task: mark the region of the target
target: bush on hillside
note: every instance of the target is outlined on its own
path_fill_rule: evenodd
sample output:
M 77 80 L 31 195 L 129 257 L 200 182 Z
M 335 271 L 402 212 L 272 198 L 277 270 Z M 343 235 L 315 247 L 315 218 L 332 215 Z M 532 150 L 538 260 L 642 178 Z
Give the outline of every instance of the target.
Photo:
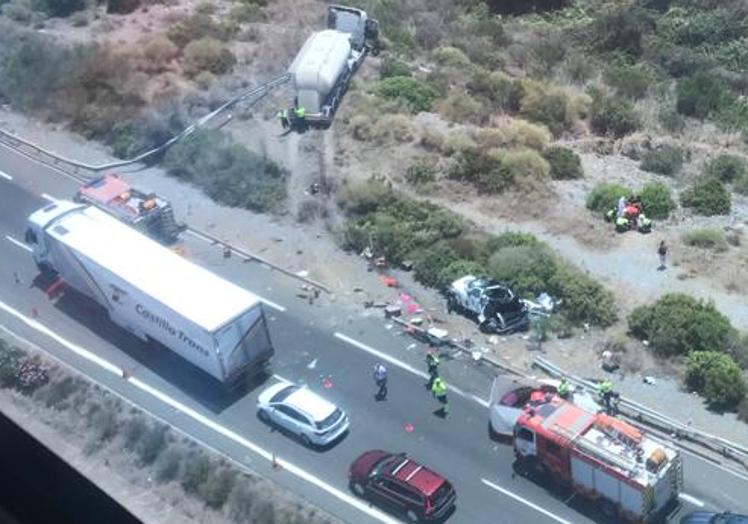
M 607 183 L 601 183 L 596 185 L 586 198 L 586 207 L 592 211 L 604 213 L 612 209 L 616 208 L 618 202 L 621 196 L 626 197 L 632 194 L 630 189 L 619 184 Z
M 230 469 L 223 467 L 217 467 L 212 469 L 204 483 L 199 486 L 198 493 L 207 506 L 214 509 L 219 509 L 224 506 L 233 487 L 237 477 L 237 473 Z
M 697 392 L 704 397 L 710 406 L 715 409 L 722 410 L 735 408 L 745 397 L 747 389 L 745 379 L 742 371 L 735 361 L 728 355 L 712 351 L 693 351 L 686 360 L 686 367 L 685 382 L 689 389 Z
M 647 151 L 642 156 L 640 167 L 642 170 L 664 175 L 671 176 L 677 173 L 681 168 L 683 164 L 683 151 L 677 147 L 668 145 L 664 145 L 656 149 Z
M 209 37 L 189 42 L 185 47 L 183 53 L 183 63 L 185 71 L 189 75 L 194 76 L 204 71 L 217 75 L 223 74 L 231 71 L 236 63 L 236 57 L 230 50 L 218 41 Z
M 534 297 L 539 293 L 547 290 L 548 284 L 553 277 L 557 268 L 557 258 L 546 244 L 537 244 L 532 246 L 508 246 L 497 250 L 491 256 L 486 267 L 487 272 L 490 276 L 510 285 L 515 292 L 521 295 Z
M 560 136 L 562 132 L 572 127 L 577 118 L 573 100 L 567 91 L 561 88 L 547 86 L 537 82 L 527 81 L 523 83 L 524 93 L 521 99 L 519 114 L 526 119 L 546 125 L 555 136 Z
M 643 36 L 652 30 L 653 22 L 649 13 L 638 6 L 621 5 L 613 7 L 604 7 L 602 13 L 596 17 L 591 29 L 595 47 L 604 52 L 617 52 L 637 58 L 643 54 Z
M 436 49 L 433 54 L 437 63 L 444 66 L 459 68 L 465 68 L 471 64 L 470 59 L 458 48 L 450 46 L 443 46 Z
M 588 274 L 565 262 L 561 262 L 549 284 L 548 293 L 563 300 L 559 310 L 566 319 L 577 325 L 585 323 L 605 327 L 614 323 L 617 319 L 617 307 L 614 294 Z
M 442 269 L 438 279 L 441 284 L 442 289 L 450 284 L 457 279 L 467 275 L 471 275 L 478 276 L 484 274 L 486 270 L 484 265 L 472 260 L 458 259 L 451 262 Z
M 737 193 L 743 195 L 748 195 L 748 174 L 734 182 L 733 186 L 733 190 Z
M 697 183 L 684 191 L 681 195 L 681 204 L 685 207 L 692 208 L 695 213 L 706 216 L 721 215 L 729 214 L 731 209 L 731 197 L 729 192 L 722 182 L 715 180 L 709 180 Z
M 454 249 L 445 241 L 440 241 L 433 245 L 423 247 L 412 254 L 414 265 L 414 277 L 421 283 L 429 287 L 440 289 L 449 283 L 442 280 L 444 273 L 444 269 L 458 260 L 458 256 Z
M 53 17 L 66 17 L 78 11 L 80 11 L 86 8 L 86 4 L 85 0 L 33 0 L 32 4 L 34 8 L 47 14 Z
M 740 156 L 728 154 L 721 154 L 707 162 L 705 170 L 707 175 L 726 183 L 731 183 L 745 176 L 747 171 L 746 166 L 746 161 Z
M 711 72 L 700 72 L 679 82 L 677 88 L 677 100 L 676 107 L 678 112 L 684 115 L 702 119 L 706 118 L 716 111 L 724 102 L 727 93 L 727 89 L 724 83 L 718 76 Z
M 551 140 L 551 134 L 545 126 L 533 124 L 521 119 L 512 119 L 507 125 L 500 127 L 489 127 L 480 129 L 474 133 L 475 140 L 479 147 L 486 149 L 517 148 L 526 148 L 540 150 L 544 150 Z
M 10 347 L 4 340 L 0 340 L 0 388 L 12 388 L 17 386 L 18 382 L 18 374 L 24 359 L 24 353 L 19 349 L 14 347 Z
M 469 95 L 464 93 L 453 92 L 448 97 L 438 104 L 440 112 L 449 120 L 458 123 L 469 123 L 480 124 L 486 121 L 489 115 L 481 102 Z
M 425 159 L 421 159 L 408 167 L 405 173 L 405 180 L 409 183 L 415 185 L 423 185 L 435 181 L 437 172 L 434 163 Z
M 565 180 L 582 178 L 584 174 L 581 163 L 581 158 L 571 149 L 559 146 L 555 146 L 544 150 L 543 155 L 550 165 L 550 177 L 557 180 Z
M 409 77 L 412 75 L 410 66 L 403 61 L 392 55 L 387 55 L 382 59 L 379 73 L 380 75 L 380 79 L 384 79 L 392 77 Z
M 643 211 L 647 217 L 658 220 L 662 220 L 668 218 L 671 212 L 675 209 L 676 205 L 671 195 L 670 189 L 664 184 L 657 182 L 646 184 L 639 193 L 641 200 Z
M 184 466 L 180 472 L 180 482 L 184 490 L 189 494 L 197 493 L 201 486 L 206 481 L 212 470 L 213 466 L 208 458 L 202 453 L 192 453 L 184 462 Z
M 503 175 L 502 180 L 509 180 L 513 187 L 524 190 L 529 190 L 536 189 L 548 181 L 550 174 L 550 165 L 537 151 L 526 149 L 518 151 L 508 151 L 501 156 L 501 163 Z
M 502 109 L 513 112 L 519 111 L 522 97 L 524 94 L 524 89 L 521 82 L 513 79 L 504 73 L 500 71 L 491 72 L 482 68 L 477 68 L 467 85 L 469 92 L 474 95 L 483 97 L 489 100 L 495 109 Z
M 227 205 L 243 208 L 258 212 L 266 212 L 278 210 L 286 196 L 286 171 L 267 158 L 259 156 L 240 145 L 232 142 L 226 135 L 216 130 L 204 130 L 193 133 L 189 138 L 180 141 L 170 148 L 166 154 L 163 163 L 168 174 L 199 186 L 212 198 Z
M 208 37 L 219 39 L 225 39 L 226 35 L 221 33 L 221 27 L 208 15 L 196 13 L 170 27 L 167 32 L 167 37 L 181 49 L 193 40 L 197 40 Z
M 727 251 L 729 247 L 725 234 L 722 230 L 715 228 L 698 228 L 687 232 L 682 235 L 682 239 L 685 244 L 691 246 L 721 252 Z
M 402 102 L 412 113 L 417 113 L 425 111 L 430 111 L 434 102 L 438 96 L 438 92 L 430 85 L 418 79 L 407 76 L 393 76 L 379 81 L 374 90 L 376 95 L 387 100 L 394 100 Z
M 716 309 L 713 303 L 695 299 L 685 294 L 675 293 L 665 295 L 652 305 L 637 307 L 628 317 L 629 331 L 637 338 L 649 341 L 649 346 L 655 354 L 665 357 L 688 354 L 694 351 L 725 351 L 729 349 L 736 333 L 729 320 Z
M 598 103 L 593 104 L 592 108 L 591 127 L 597 134 L 606 135 L 610 134 L 618 138 L 622 137 L 638 129 L 641 124 L 639 117 L 630 101 L 624 98 L 615 96 L 603 97 Z
M 679 134 L 684 130 L 686 123 L 684 116 L 679 113 L 674 109 L 670 108 L 663 108 L 658 114 L 659 121 L 663 128 L 667 131 L 674 134 Z
M 605 70 L 603 75 L 606 83 L 616 90 L 617 94 L 633 99 L 640 99 L 647 95 L 649 87 L 653 82 L 653 74 L 647 67 L 640 64 L 632 65 L 624 64 L 613 66 Z
M 502 159 L 500 155 L 482 151 L 468 149 L 457 153 L 452 156 L 447 173 L 450 178 L 470 182 L 482 193 L 493 194 L 507 190 L 513 183 L 511 176 L 503 167 Z
M 106 9 L 107 13 L 114 14 L 128 14 L 134 12 L 141 4 L 141 0 L 106 0 Z

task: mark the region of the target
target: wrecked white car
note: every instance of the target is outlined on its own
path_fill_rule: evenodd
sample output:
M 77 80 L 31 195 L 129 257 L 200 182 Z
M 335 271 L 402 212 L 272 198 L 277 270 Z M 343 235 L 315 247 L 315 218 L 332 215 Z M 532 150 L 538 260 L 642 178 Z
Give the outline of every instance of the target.
M 456 311 L 471 317 L 478 321 L 480 330 L 485 333 L 494 333 L 501 334 L 524 329 L 529 325 L 529 310 L 526 304 L 507 286 L 496 280 L 468 275 L 453 282 L 446 291 L 448 312 Z

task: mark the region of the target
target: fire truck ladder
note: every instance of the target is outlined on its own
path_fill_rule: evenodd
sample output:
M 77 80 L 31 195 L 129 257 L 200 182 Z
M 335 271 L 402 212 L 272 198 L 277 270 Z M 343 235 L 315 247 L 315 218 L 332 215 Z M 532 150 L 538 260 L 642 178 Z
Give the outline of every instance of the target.
M 608 464 L 619 468 L 630 474 L 638 469 L 637 463 L 633 460 L 621 456 L 593 444 L 580 437 L 583 436 L 579 433 L 570 431 L 569 429 L 554 424 L 554 430 L 562 434 L 568 439 L 570 443 L 575 445 L 586 453 Z

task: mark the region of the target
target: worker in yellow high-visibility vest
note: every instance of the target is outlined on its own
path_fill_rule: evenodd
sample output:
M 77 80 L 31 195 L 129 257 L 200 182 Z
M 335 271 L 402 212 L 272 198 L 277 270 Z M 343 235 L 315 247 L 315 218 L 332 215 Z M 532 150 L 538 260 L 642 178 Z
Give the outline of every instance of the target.
M 440 376 L 434 379 L 432 386 L 432 392 L 434 396 L 439 402 L 442 406 L 440 410 L 443 416 L 447 416 L 449 412 L 449 405 L 447 397 L 447 389 L 446 384 Z

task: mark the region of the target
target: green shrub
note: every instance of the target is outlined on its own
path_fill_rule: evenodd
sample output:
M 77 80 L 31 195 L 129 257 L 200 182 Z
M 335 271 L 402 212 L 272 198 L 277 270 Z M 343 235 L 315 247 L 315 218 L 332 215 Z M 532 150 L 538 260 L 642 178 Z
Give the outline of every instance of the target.
M 190 494 L 197 493 L 201 485 L 203 485 L 211 473 L 213 466 L 207 457 L 201 452 L 191 453 L 184 462 L 184 466 L 181 470 L 181 475 L 180 482 L 184 490 Z
M 499 71 L 491 72 L 483 68 L 476 68 L 474 73 L 467 85 L 468 89 L 471 94 L 483 97 L 489 100 L 496 109 L 503 109 L 514 112 L 519 111 L 522 97 L 524 94 L 524 89 L 521 82 L 513 79 L 504 73 Z
M 396 197 L 394 191 L 382 183 L 372 179 L 354 182 L 346 185 L 339 194 L 338 200 L 338 204 L 347 216 L 360 216 L 367 215 L 376 211 L 383 205 Z
M 438 47 L 434 52 L 434 57 L 437 63 L 444 66 L 463 68 L 470 65 L 470 59 L 459 49 L 449 46 Z
M 564 130 L 571 129 L 577 117 L 574 107 L 574 103 L 567 91 L 561 88 L 551 87 L 535 82 L 524 82 L 524 94 L 521 99 L 519 114 L 529 120 L 545 124 L 555 136 L 559 136 Z
M 744 195 L 748 195 L 748 175 L 745 175 L 736 181 L 733 185 L 733 189 L 736 193 Z
M 441 280 L 445 268 L 458 260 L 458 257 L 455 251 L 448 243 L 441 241 L 433 245 L 425 247 L 413 253 L 414 269 L 414 277 L 421 283 L 429 287 L 440 289 L 447 283 Z
M 199 488 L 199 494 L 207 506 L 214 509 L 219 509 L 223 507 L 233 487 L 236 480 L 236 473 L 230 469 L 224 468 L 213 468 L 205 481 Z
M 472 260 L 458 259 L 451 262 L 442 269 L 439 275 L 438 280 L 443 287 L 448 285 L 457 279 L 467 275 L 472 275 L 477 276 L 485 273 L 485 268 L 483 264 Z
M 715 178 L 725 183 L 731 183 L 745 176 L 747 171 L 745 160 L 740 156 L 728 154 L 721 154 L 707 162 L 705 171 L 707 175 Z
M 135 445 L 135 451 L 141 463 L 145 465 L 149 465 L 153 463 L 166 446 L 166 441 L 167 427 L 160 424 L 150 424 L 147 428 L 141 435 Z
M 240 23 L 253 23 L 262 22 L 267 20 L 267 15 L 260 6 L 252 4 L 242 4 L 234 7 L 230 12 L 229 17 L 230 19 Z
M 156 479 L 160 482 L 166 483 L 175 479 L 178 474 L 182 463 L 183 453 L 175 447 L 170 446 L 160 454 L 157 459 L 155 464 L 156 474 Z
M 479 124 L 485 121 L 489 115 L 482 103 L 467 94 L 454 92 L 439 104 L 439 110 L 448 120 L 459 123 L 472 123 Z
M 434 102 L 438 96 L 438 92 L 430 85 L 422 81 L 415 78 L 403 76 L 393 76 L 379 81 L 374 90 L 375 94 L 380 97 L 389 100 L 396 100 L 401 102 L 413 113 L 417 113 L 425 111 L 430 111 Z
M 559 146 L 554 146 L 544 151 L 543 155 L 550 165 L 550 177 L 557 180 L 565 180 L 582 178 L 584 174 L 581 163 L 581 158 L 571 149 Z
M 246 482 L 239 481 L 233 487 L 228 498 L 228 512 L 230 517 L 237 523 L 242 523 L 251 524 L 250 519 L 254 509 L 254 506 L 262 500 L 262 497 L 249 488 Z
M 649 341 L 649 346 L 657 355 L 666 357 L 687 354 L 693 351 L 724 351 L 729 348 L 736 332 L 727 318 L 718 311 L 711 302 L 705 302 L 680 293 L 665 294 L 653 305 L 637 307 L 628 317 L 629 331 L 637 338 Z
M 26 5 L 21 3 L 13 2 L 0 6 L 0 12 L 9 19 L 21 23 L 28 23 L 33 19 L 34 14 L 30 8 Z
M 653 81 L 653 74 L 647 67 L 640 64 L 631 65 L 627 64 L 613 66 L 605 70 L 604 75 L 605 82 L 616 90 L 617 94 L 633 99 L 639 99 L 644 97 Z
M 640 57 L 643 51 L 643 36 L 650 31 L 652 26 L 652 20 L 650 14 L 645 10 L 637 6 L 618 5 L 614 7 L 605 7 L 600 14 L 596 16 L 591 29 L 593 42 L 599 50 L 606 52 L 619 52 L 632 57 Z
M 557 268 L 557 259 L 546 244 L 538 244 L 531 246 L 510 246 L 499 249 L 491 256 L 486 267 L 488 274 L 492 277 L 509 284 L 514 291 L 522 295 L 533 296 L 548 289 L 548 284 L 553 277 Z
M 728 250 L 729 246 L 723 231 L 715 228 L 699 228 L 687 232 L 682 235 L 682 240 L 686 245 L 713 250 L 719 252 L 723 252 Z
M 535 189 L 547 182 L 550 175 L 550 164 L 536 151 L 527 149 L 519 151 L 508 151 L 501 156 L 501 162 L 502 180 L 509 180 L 514 187 L 528 190 Z
M 117 434 L 118 428 L 118 420 L 114 413 L 106 405 L 103 408 L 95 410 L 90 419 L 90 424 L 92 431 L 92 440 L 99 442 L 106 442 L 112 439 Z
M 436 167 L 433 162 L 425 160 L 419 160 L 407 168 L 405 174 L 405 178 L 408 183 L 415 185 L 423 185 L 435 181 L 436 177 Z
M 616 207 L 620 197 L 628 197 L 632 193 L 630 189 L 619 184 L 607 183 L 601 183 L 596 185 L 586 198 L 586 207 L 592 211 L 604 213 Z
M 403 61 L 392 55 L 387 55 L 382 59 L 379 73 L 381 79 L 384 79 L 392 77 L 409 77 L 412 75 L 410 66 Z
M 450 178 L 471 182 L 480 192 L 490 194 L 499 193 L 509 188 L 514 182 L 510 174 L 504 167 L 501 156 L 483 151 L 473 150 L 464 150 L 453 155 L 447 173 Z
M 120 14 L 128 14 L 134 12 L 141 4 L 141 0 L 106 0 L 107 13 Z
M 180 141 L 170 148 L 162 162 L 168 174 L 199 186 L 213 199 L 224 204 L 247 209 L 258 212 L 268 212 L 278 210 L 286 196 L 286 172 L 267 158 L 259 156 L 240 145 L 232 142 L 226 135 L 216 130 L 202 130 L 194 133 L 188 138 Z
M 24 356 L 24 352 L 17 348 L 8 346 L 4 340 L 0 340 L 0 372 L 0 388 L 12 388 L 17 386 L 18 380 L 18 375 Z
M 53 17 L 66 17 L 85 8 L 86 4 L 85 0 L 34 0 L 33 4 L 36 9 L 44 12 Z
M 206 37 L 201 39 L 192 41 L 187 44 L 183 51 L 183 61 L 185 72 L 192 76 L 204 71 L 217 75 L 223 74 L 231 71 L 236 63 L 236 58 L 232 52 L 218 41 L 210 37 Z
M 36 397 L 48 407 L 59 410 L 69 407 L 68 399 L 75 394 L 80 392 L 84 392 L 88 386 L 86 382 L 76 377 L 67 376 L 61 379 L 52 380 L 43 388 L 36 392 Z
M 662 220 L 668 218 L 671 212 L 675 209 L 676 205 L 671 195 L 670 189 L 664 184 L 657 182 L 646 184 L 639 193 L 642 205 L 643 211 L 647 217 L 658 220 Z
M 616 301 L 613 293 L 586 273 L 567 263 L 561 262 L 548 285 L 548 293 L 563 300 L 559 310 L 569 321 L 577 325 L 585 323 L 605 327 L 614 323 L 617 319 L 617 312 Z
M 664 108 L 658 114 L 658 118 L 663 128 L 670 133 L 681 133 L 684 129 L 686 124 L 685 117 L 672 108 Z
M 676 106 L 678 113 L 702 119 L 706 118 L 716 111 L 724 102 L 727 93 L 727 89 L 722 80 L 712 72 L 699 72 L 693 76 L 679 81 L 677 88 L 677 101 Z
M 168 29 L 167 33 L 167 37 L 181 49 L 185 47 L 189 42 L 207 37 L 211 37 L 220 39 L 226 36 L 221 34 L 219 25 L 208 15 L 196 13 L 188 18 L 177 23 Z
M 729 214 L 731 209 L 731 197 L 729 192 L 721 181 L 716 180 L 709 180 L 697 183 L 684 191 L 681 195 L 681 204 L 685 207 L 691 208 L 698 214 L 708 216 Z
M 640 167 L 643 170 L 669 176 L 676 174 L 681 168 L 683 164 L 683 153 L 680 148 L 668 145 L 664 145 L 656 149 L 647 151 L 642 156 Z
M 685 381 L 688 388 L 701 394 L 712 408 L 721 410 L 734 408 L 743 400 L 746 394 L 746 384 L 742 371 L 735 361 L 728 355 L 712 351 L 693 351 L 686 360 L 686 368 Z
M 124 437 L 124 447 L 128 450 L 134 450 L 136 446 L 148 428 L 144 417 L 137 415 L 125 421 L 123 429 Z
M 592 111 L 591 124 L 592 128 L 596 133 L 604 135 L 611 134 L 616 137 L 620 138 L 638 129 L 641 124 L 639 117 L 630 101 L 620 97 L 611 96 L 603 98 L 598 104 L 593 104 Z

